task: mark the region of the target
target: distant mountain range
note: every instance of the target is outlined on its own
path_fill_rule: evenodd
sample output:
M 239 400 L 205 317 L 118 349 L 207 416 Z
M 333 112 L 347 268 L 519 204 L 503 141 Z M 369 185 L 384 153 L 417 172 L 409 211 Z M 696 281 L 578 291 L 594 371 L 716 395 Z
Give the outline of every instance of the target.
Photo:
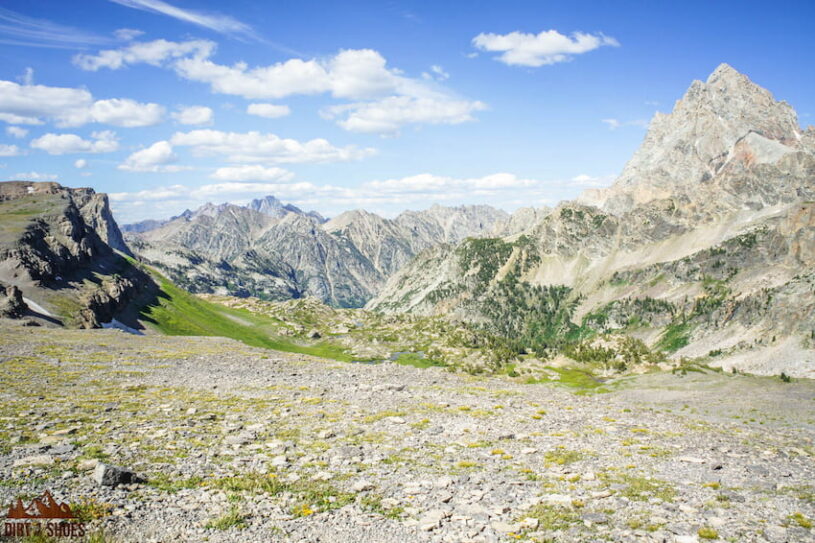
M 315 212 L 305 212 L 268 195 L 245 206 L 229 204 L 208 204 L 165 221 L 150 221 L 124 227 L 129 244 L 138 255 L 192 292 L 225 293 L 276 300 L 313 296 L 333 305 L 343 307 L 361 307 L 371 298 L 391 275 L 404 266 L 417 254 L 440 243 L 456 243 L 465 238 L 489 235 L 513 227 L 509 214 L 488 206 L 435 207 L 419 212 L 407 211 L 392 220 L 362 210 L 348 211 L 328 221 Z

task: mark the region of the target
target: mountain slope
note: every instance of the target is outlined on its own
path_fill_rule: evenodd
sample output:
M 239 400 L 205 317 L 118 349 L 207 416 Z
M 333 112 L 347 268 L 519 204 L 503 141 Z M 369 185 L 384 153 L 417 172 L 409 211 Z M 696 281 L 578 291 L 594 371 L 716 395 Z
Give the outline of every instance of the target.
M 768 374 L 782 370 L 814 376 L 815 302 L 812 288 L 815 245 L 815 224 L 811 221 L 815 196 L 815 132 L 800 130 L 794 111 L 727 65 L 721 65 L 705 83 L 695 81 L 670 115 L 656 115 L 643 143 L 612 188 L 587 193 L 576 202 L 564 202 L 521 236 L 490 240 L 467 240 L 453 252 L 443 246 L 423 254 L 393 277 L 367 308 L 388 312 L 443 313 L 496 327 L 541 294 L 535 288 L 563 285 L 565 298 L 575 303 L 569 317 L 582 334 L 617 332 L 629 334 L 676 356 L 724 356 L 735 364 Z M 768 347 L 784 343 L 784 360 Z M 740 353 L 753 349 L 756 356 L 748 360 Z

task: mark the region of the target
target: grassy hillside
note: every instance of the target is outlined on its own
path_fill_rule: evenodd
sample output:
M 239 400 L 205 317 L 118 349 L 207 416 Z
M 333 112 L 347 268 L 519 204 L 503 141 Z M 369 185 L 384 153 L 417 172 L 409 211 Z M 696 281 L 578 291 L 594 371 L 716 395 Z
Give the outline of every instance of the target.
M 147 269 L 160 287 L 157 301 L 147 305 L 141 310 L 140 318 L 157 330 L 167 335 L 216 336 L 232 338 L 252 346 L 282 351 L 306 354 L 343 361 L 352 361 L 351 355 L 339 347 L 325 343 L 310 345 L 302 345 L 274 336 L 273 331 L 278 323 L 273 319 L 244 310 L 229 308 L 197 298 L 178 287 L 154 270 Z

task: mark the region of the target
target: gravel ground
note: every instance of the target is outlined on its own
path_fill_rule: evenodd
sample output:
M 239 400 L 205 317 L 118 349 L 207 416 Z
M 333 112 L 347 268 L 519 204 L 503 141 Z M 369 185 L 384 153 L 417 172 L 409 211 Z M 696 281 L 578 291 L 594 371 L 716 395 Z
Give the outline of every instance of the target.
M 529 385 L 504 377 L 480 377 L 390 364 L 347 364 L 304 356 L 254 349 L 227 339 L 130 335 L 116 330 L 76 331 L 21 327 L 5 323 L 0 330 L 0 504 L 36 497 L 48 488 L 58 500 L 73 504 L 102 542 L 305 541 L 311 542 L 494 541 L 815 541 L 815 447 L 815 383 L 723 374 L 648 374 L 608 384 L 609 393 L 582 395 L 555 385 Z M 108 465 L 121 466 L 147 481 L 113 486 L 100 485 L 95 478 Z

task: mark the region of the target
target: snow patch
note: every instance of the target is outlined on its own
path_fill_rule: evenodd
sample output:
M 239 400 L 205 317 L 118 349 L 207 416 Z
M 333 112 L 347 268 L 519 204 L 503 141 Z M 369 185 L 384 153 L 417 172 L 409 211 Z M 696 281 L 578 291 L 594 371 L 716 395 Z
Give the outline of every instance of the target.
M 28 307 L 32 310 L 46 316 L 53 317 L 55 316 L 35 302 L 34 302 L 28 298 L 24 297 L 23 296 L 23 300 Z
M 101 323 L 101 326 L 106 329 L 117 329 L 122 331 L 128 333 L 136 335 L 144 335 L 141 331 L 137 330 L 122 323 L 115 319 L 113 319 L 109 322 L 105 323 Z

